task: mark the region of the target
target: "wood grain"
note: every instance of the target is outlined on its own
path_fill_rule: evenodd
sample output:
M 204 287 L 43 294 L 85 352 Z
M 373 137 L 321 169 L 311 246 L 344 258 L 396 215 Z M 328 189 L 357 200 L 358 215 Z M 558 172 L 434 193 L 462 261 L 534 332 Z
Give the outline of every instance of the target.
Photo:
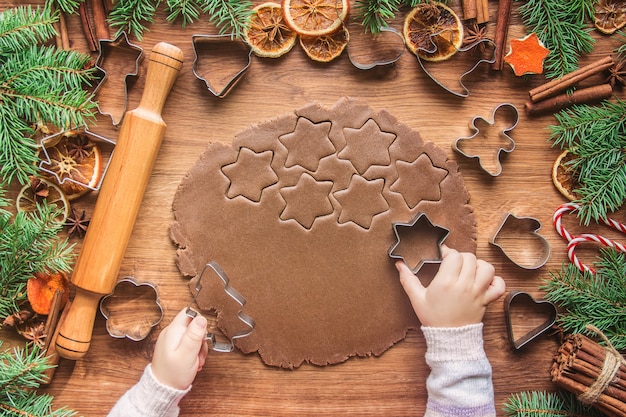
M 550 147 L 548 126 L 556 122 L 551 115 L 529 119 L 522 111 L 530 89 L 546 81 L 543 77 L 517 78 L 507 66 L 500 72 L 481 72 L 468 86 L 472 94 L 463 100 L 441 90 L 421 70 L 417 61 L 408 51 L 390 68 L 362 71 L 353 67 L 345 54 L 331 64 L 313 64 L 298 47 L 278 60 L 254 58 L 250 69 L 227 97 L 221 100 L 209 94 L 192 72 L 194 54 L 190 36 L 197 33 L 215 33 L 215 29 L 205 21 L 184 29 L 167 24 L 161 11 L 142 42 L 135 42 L 147 52 L 158 42 L 164 41 L 182 48 L 186 61 L 162 113 L 168 127 L 121 267 L 120 277 L 127 275 L 156 283 L 165 312 L 164 321 L 142 342 L 114 339 L 106 333 L 103 317 L 97 315 L 91 348 L 81 361 L 62 360 L 51 384 L 43 390 L 55 396 L 55 405 L 71 407 L 86 416 L 103 416 L 122 393 L 137 381 L 149 359 L 158 332 L 191 298 L 185 279 L 181 277 L 174 262 L 175 249 L 168 236 L 168 226 L 172 219 L 171 203 L 179 182 L 211 141 L 230 143 L 235 134 L 249 126 L 282 115 L 315 100 L 329 106 L 345 95 L 367 101 L 372 108 L 383 108 L 449 153 L 449 157 L 457 161 L 470 193 L 478 224 L 478 255 L 494 264 L 511 289 L 523 290 L 541 298 L 539 286 L 552 270 L 558 270 L 565 259 L 565 244 L 550 226 L 555 208 L 566 201 L 551 184 L 550 169 L 559 151 Z M 406 416 L 423 414 L 426 402 L 425 380 L 429 372 L 424 360 L 425 345 L 420 332 L 410 332 L 405 339 L 379 357 L 358 358 L 330 367 L 301 366 L 296 372 L 264 366 L 257 355 L 211 353 L 191 392 L 181 401 L 182 416 L 296 416 Z M 496 404 L 498 411 L 511 393 L 526 390 L 555 390 L 549 379 L 550 360 L 559 343 L 548 335 L 518 351 L 513 351 L 507 339 L 501 298 L 490 306 L 485 318 L 485 347 L 493 367 Z M 520 123 L 511 133 L 517 148 L 502 158 L 503 173 L 494 179 L 481 170 L 474 159 L 467 159 L 452 151 L 454 139 L 471 134 L 468 123 L 475 115 L 490 119 L 492 110 L 505 101 L 520 109 Z M 550 261 L 542 269 L 529 271 L 517 267 L 488 242 L 506 212 L 537 218 L 544 226 L 539 233 L 550 242 L 552 250 Z M 593 53 L 583 58 L 585 64 L 611 53 L 619 41 L 593 33 L 598 41 Z M 137 106 L 141 95 L 147 62 L 142 62 L 138 81 L 129 88 L 129 110 Z M 72 47 L 86 51 L 77 16 L 68 16 Z M 519 4 L 513 3 L 509 40 L 526 34 L 518 13 Z M 92 131 L 114 139 L 118 132 L 107 118 L 101 116 Z M 89 211 L 96 194 L 80 202 Z M 490 1 L 491 16 L 496 16 L 497 2 Z M 576 220 L 567 218 L 568 227 L 577 230 Z M 452 1 L 451 6 L 460 12 L 460 2 Z M 488 24 L 491 35 L 496 27 L 494 20 Z

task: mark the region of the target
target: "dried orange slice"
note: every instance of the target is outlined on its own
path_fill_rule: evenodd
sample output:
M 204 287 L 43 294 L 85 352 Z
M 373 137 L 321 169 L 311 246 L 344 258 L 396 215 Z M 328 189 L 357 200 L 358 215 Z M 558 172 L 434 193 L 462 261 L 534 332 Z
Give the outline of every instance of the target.
M 30 183 L 24 186 L 20 191 L 16 199 L 16 207 L 18 211 L 27 212 L 36 212 L 38 203 L 40 206 L 44 201 L 49 205 L 57 207 L 61 213 L 55 220 L 62 223 L 66 221 L 70 211 L 70 204 L 65 194 L 58 186 L 47 180 L 33 177 Z
M 46 147 L 45 149 L 49 162 L 45 161 L 41 168 L 46 171 L 45 177 L 60 187 L 70 201 L 75 200 L 95 188 L 101 179 L 102 171 L 102 158 L 100 148 L 88 136 L 81 132 L 73 131 L 63 134 L 61 138 L 54 146 Z
M 55 293 L 58 290 L 63 291 L 60 308 L 61 308 L 68 302 L 70 291 L 70 285 L 68 276 L 63 272 L 58 272 L 50 274 L 41 272 L 36 274 L 27 280 L 27 297 L 34 312 L 43 315 L 49 315 Z
M 315 37 L 310 37 L 300 36 L 300 42 L 301 46 L 307 55 L 313 60 L 320 62 L 329 62 L 341 55 L 349 40 L 349 33 L 347 29 L 343 28 L 342 30 L 330 35 Z
M 626 25 L 626 1 L 622 0 L 600 0 L 594 4 L 594 25 L 599 31 L 605 34 L 612 34 Z
M 263 57 L 276 58 L 281 56 L 290 51 L 296 42 L 297 34 L 288 27 L 285 22 L 283 16 L 282 8 L 278 3 L 266 2 L 255 7 L 252 11 L 249 27 L 243 36 L 245 40 L 257 56 Z
M 426 3 L 422 3 L 413 8 L 405 17 L 403 31 L 404 36 L 408 49 L 422 59 L 430 61 L 441 61 L 449 58 L 455 54 L 462 45 L 463 39 L 463 25 L 457 14 L 450 7 L 438 2 L 431 1 Z
M 565 150 L 558 156 L 553 165 L 552 172 L 552 180 L 558 191 L 570 201 L 574 201 L 579 199 L 579 196 L 573 191 L 578 185 L 575 179 L 575 173 L 572 168 L 566 163 L 575 157 L 567 150 Z
M 341 29 L 349 10 L 350 4 L 349 0 L 283 0 L 282 5 L 285 21 L 288 26 L 299 35 L 313 37 L 317 37 L 331 34 Z

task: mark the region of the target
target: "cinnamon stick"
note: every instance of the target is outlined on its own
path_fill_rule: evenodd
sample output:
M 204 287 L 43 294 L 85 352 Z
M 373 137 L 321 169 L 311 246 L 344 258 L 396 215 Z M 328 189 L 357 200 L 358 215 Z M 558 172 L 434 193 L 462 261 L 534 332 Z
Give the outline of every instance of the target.
M 476 6 L 477 12 L 476 19 L 476 23 L 479 24 L 485 23 L 489 21 L 489 19 L 488 0 L 476 0 Z
M 475 19 L 477 15 L 476 0 L 462 0 L 462 7 L 464 20 Z
M 107 21 L 107 12 L 103 0 L 89 0 L 89 4 L 92 10 L 95 29 L 96 39 L 100 40 L 103 39 L 110 39 L 110 34 L 109 27 Z
M 614 65 L 614 61 L 610 55 L 595 62 L 569 73 L 558 79 L 552 80 L 529 91 L 530 100 L 533 102 L 537 102 L 553 96 L 573 86 L 583 80 L 608 69 Z
M 610 97 L 612 94 L 612 88 L 610 84 L 603 84 L 578 90 L 571 93 L 562 94 L 536 103 L 529 101 L 525 104 L 526 113 L 531 116 L 554 112 L 571 106 L 577 104 L 593 103 Z
M 84 35 L 87 42 L 87 45 L 90 51 L 93 52 L 97 51 L 98 49 L 97 43 L 92 29 L 88 13 L 87 6 L 85 2 L 81 2 L 79 5 L 78 10 L 80 18 L 82 30 Z
M 624 403 L 609 396 L 605 394 L 601 394 L 597 401 L 592 405 L 596 408 L 604 412 L 609 416 L 622 417 L 626 417 L 626 410 L 624 407 Z M 568 378 L 553 377 L 553 381 L 556 385 L 569 391 L 576 395 L 582 394 L 587 391 L 589 387 L 586 385 Z
M 496 27 L 494 38 L 495 48 L 495 60 L 491 68 L 498 71 L 503 69 L 504 63 L 503 59 L 504 55 L 504 50 L 506 46 L 512 4 L 512 0 L 499 0 L 498 7 Z
M 59 15 L 58 25 L 59 27 L 58 31 L 60 39 L 60 48 L 66 50 L 70 50 L 70 44 L 65 15 L 63 12 L 60 12 Z

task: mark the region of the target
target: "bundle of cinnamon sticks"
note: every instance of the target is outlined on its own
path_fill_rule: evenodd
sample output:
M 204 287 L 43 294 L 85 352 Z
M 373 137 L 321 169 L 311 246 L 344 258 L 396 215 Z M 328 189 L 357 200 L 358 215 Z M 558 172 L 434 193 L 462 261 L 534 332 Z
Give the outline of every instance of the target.
M 610 346 L 606 347 L 581 334 L 574 334 L 566 338 L 556 354 L 551 371 L 552 381 L 557 385 L 577 395 L 580 401 L 594 407 L 609 416 L 626 416 L 626 359 Z

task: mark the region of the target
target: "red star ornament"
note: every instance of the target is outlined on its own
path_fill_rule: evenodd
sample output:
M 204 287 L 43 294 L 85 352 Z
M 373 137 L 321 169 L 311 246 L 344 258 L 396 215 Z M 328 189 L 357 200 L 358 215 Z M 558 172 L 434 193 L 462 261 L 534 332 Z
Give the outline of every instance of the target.
M 510 50 L 504 58 L 504 61 L 510 65 L 516 76 L 522 76 L 528 74 L 539 74 L 543 73 L 543 65 L 544 59 L 549 55 L 550 50 L 544 47 L 542 43 L 534 32 L 521 39 L 513 39 L 510 43 Z

